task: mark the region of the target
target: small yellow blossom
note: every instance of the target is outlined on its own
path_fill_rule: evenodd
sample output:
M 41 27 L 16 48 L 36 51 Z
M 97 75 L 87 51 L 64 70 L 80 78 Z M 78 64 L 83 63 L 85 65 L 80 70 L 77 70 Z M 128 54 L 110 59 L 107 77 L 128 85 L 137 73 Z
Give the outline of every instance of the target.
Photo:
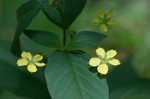
M 93 19 L 92 23 L 99 26 L 100 32 L 108 32 L 109 28 L 109 26 L 111 26 L 115 24 L 117 23 L 113 20 L 112 19 L 113 14 L 111 9 L 110 11 L 109 9 L 108 13 L 106 13 L 102 10 L 98 10 L 98 17 Z
M 37 72 L 37 67 L 43 67 L 47 64 L 39 62 L 43 59 L 43 56 L 42 56 L 38 54 L 34 56 L 31 56 L 33 55 L 29 52 L 27 52 L 23 51 L 21 55 L 21 58 L 17 60 L 17 64 L 19 67 L 23 66 L 27 66 L 27 70 L 32 73 Z
M 89 60 L 89 65 L 93 67 L 97 67 L 97 70 L 100 74 L 105 75 L 108 73 L 108 64 L 115 66 L 116 66 L 120 65 L 120 61 L 119 60 L 114 58 L 117 54 L 117 51 L 112 49 L 106 52 L 105 51 L 103 48 L 98 48 L 97 47 L 96 52 L 97 57 L 94 57 Z

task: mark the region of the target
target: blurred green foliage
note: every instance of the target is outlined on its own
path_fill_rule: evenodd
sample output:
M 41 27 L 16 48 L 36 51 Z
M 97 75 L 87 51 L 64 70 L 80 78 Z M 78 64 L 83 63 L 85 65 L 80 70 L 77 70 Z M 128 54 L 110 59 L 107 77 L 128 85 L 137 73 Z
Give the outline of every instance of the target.
M 118 23 L 109 30 L 108 37 L 99 45 L 107 49 L 114 48 L 118 50 L 120 54 L 119 56 L 122 61 L 122 65 L 110 73 L 108 77 L 108 82 L 110 86 L 110 90 L 111 94 L 110 95 L 111 99 L 149 99 L 150 88 L 146 87 L 150 82 L 149 80 L 142 80 L 138 78 L 149 79 L 150 77 L 150 67 L 149 63 L 150 49 L 149 41 L 150 34 L 149 25 L 150 27 L 149 20 L 150 19 L 149 8 L 150 4 L 148 0 L 89 0 L 88 4 L 82 13 L 70 28 L 70 31 L 74 31 L 89 30 L 99 31 L 99 29 L 91 23 L 93 18 L 97 15 L 97 10 L 99 9 L 106 10 L 113 9 L 114 13 L 114 18 Z M 1 0 L 0 3 L 0 40 L 7 40 L 11 41 L 16 27 L 16 9 L 23 3 L 27 0 L 15 0 L 12 2 L 9 0 Z M 52 32 L 57 31 L 59 35 L 60 30 L 57 26 L 48 21 L 42 12 L 33 21 L 33 22 L 29 28 L 34 29 L 48 30 Z M 0 99 L 22 99 L 2 90 L 0 93 L 1 96 Z

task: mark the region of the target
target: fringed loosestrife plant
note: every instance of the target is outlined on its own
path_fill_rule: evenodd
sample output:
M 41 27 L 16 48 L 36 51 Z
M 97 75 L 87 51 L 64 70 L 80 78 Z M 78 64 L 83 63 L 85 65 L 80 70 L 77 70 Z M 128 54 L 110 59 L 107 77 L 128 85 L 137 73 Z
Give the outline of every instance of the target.
M 97 17 L 93 19 L 92 23 L 98 26 L 100 31 L 103 32 L 108 32 L 108 30 L 109 26 L 113 26 L 112 25 L 116 24 L 116 21 L 112 20 L 112 10 L 109 10 L 108 13 L 106 13 L 102 10 L 98 10 L 98 16 Z
M 27 66 L 27 70 L 32 73 L 37 72 L 37 67 L 43 67 L 47 64 L 40 62 L 43 58 L 44 57 L 38 54 L 34 56 L 31 56 L 33 55 L 29 52 L 24 52 L 26 51 L 22 52 L 21 57 L 21 58 L 17 60 L 17 64 L 19 67 L 26 66 Z
M 100 28 L 100 32 L 91 31 L 80 29 L 81 31 L 76 32 L 72 34 L 69 32 L 71 26 L 75 21 L 85 7 L 87 0 L 27 0 L 27 2 L 20 6 L 17 10 L 17 26 L 13 41 L 11 47 L 11 53 L 7 56 L 12 56 L 7 59 L 3 59 L 0 67 L 1 74 L 8 74 L 7 76 L 6 83 L 0 83 L 0 86 L 6 86 L 7 91 L 11 91 L 18 96 L 24 96 L 28 98 L 35 99 L 98 99 L 108 99 L 109 95 L 109 90 L 106 78 L 100 78 L 93 74 L 89 69 L 89 65 L 92 67 L 97 67 L 97 71 L 101 74 L 106 75 L 108 72 L 108 65 L 110 64 L 116 66 L 120 65 L 120 61 L 114 58 L 117 53 L 115 50 L 110 50 L 106 52 L 103 48 L 96 49 L 97 57 L 94 57 L 89 60 L 89 56 L 85 49 L 86 49 L 92 52 L 90 48 L 94 46 L 98 46 L 99 44 L 106 36 L 103 32 L 108 32 L 110 26 L 116 23 L 112 19 L 112 12 L 111 10 L 107 13 L 101 10 L 98 11 L 98 17 L 93 20 L 93 23 Z M 33 19 L 41 12 L 43 12 L 47 19 L 49 21 L 53 24 L 48 28 L 52 28 L 52 32 L 51 29 L 43 30 L 36 30 L 29 27 Z M 30 74 L 23 71 L 19 71 L 21 67 L 25 67 Z M 32 49 L 33 53 L 41 52 L 41 54 L 32 55 L 29 49 Z M 42 71 L 38 72 L 38 67 L 45 67 Z M 42 54 L 46 56 L 46 63 L 42 62 L 44 61 Z M 13 82 L 13 84 L 8 84 L 8 81 Z M 6 52 L 3 49 L 1 53 L 2 54 Z M 16 57 L 20 57 L 16 63 Z M 29 50 L 29 52 L 25 52 L 24 50 Z M 5 63 L 10 60 L 9 64 Z M 58 34 L 58 30 L 62 30 Z M 52 27 L 57 25 L 57 28 Z M 37 73 L 38 74 L 33 75 L 33 73 Z M 29 48 L 26 48 L 27 44 Z M 19 56 L 21 52 L 21 57 Z
M 105 51 L 103 48 L 98 48 L 97 50 L 96 48 L 96 53 L 97 57 L 94 57 L 89 60 L 89 65 L 92 67 L 97 67 L 97 70 L 100 74 L 105 75 L 108 73 L 108 64 L 111 64 L 112 66 L 116 66 L 120 65 L 120 61 L 119 60 L 114 58 L 117 54 L 116 50 L 110 50 L 106 52 Z

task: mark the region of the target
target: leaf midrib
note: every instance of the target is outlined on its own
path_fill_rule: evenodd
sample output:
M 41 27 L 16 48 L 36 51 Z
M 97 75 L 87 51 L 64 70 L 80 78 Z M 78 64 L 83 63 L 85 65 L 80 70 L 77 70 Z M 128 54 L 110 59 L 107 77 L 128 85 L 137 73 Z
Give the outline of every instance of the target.
M 75 73 L 75 69 L 70 57 L 69 54 L 66 54 L 66 57 L 71 65 L 72 69 L 71 67 L 74 77 L 73 78 L 79 90 L 80 95 L 82 99 L 84 99 L 82 92 L 82 90 L 78 81 L 76 71 Z

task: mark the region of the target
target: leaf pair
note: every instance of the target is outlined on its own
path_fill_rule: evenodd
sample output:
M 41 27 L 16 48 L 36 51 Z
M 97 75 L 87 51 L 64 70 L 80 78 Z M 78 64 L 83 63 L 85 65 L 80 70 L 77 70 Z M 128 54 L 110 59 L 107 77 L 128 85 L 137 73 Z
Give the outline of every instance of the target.
M 42 7 L 43 11 L 45 14 L 50 20 L 51 21 L 56 24 L 62 28 L 68 28 L 80 13 L 84 7 L 85 3 L 86 5 L 86 0 L 60 0 L 61 1 L 54 6 L 55 7 L 50 7 L 50 1 L 46 0 L 31 0 L 21 6 L 17 11 L 17 26 L 16 31 L 12 45 L 11 49 L 13 53 L 17 55 L 20 50 L 19 37 L 24 30 L 30 25 L 32 21 L 39 12 Z M 59 0 L 53 0 L 52 3 L 58 2 Z M 75 7 L 79 6 L 78 7 L 78 8 Z
M 74 35 L 71 41 L 69 42 L 67 50 L 81 50 L 92 46 L 96 46 L 100 41 L 104 39 L 105 35 L 95 32 L 89 31 L 84 31 L 80 32 Z M 26 30 L 25 33 L 26 36 L 37 43 L 38 43 L 42 45 L 50 48 L 54 48 L 58 49 L 60 48 L 59 45 L 59 39 L 56 34 L 49 32 L 42 31 Z

